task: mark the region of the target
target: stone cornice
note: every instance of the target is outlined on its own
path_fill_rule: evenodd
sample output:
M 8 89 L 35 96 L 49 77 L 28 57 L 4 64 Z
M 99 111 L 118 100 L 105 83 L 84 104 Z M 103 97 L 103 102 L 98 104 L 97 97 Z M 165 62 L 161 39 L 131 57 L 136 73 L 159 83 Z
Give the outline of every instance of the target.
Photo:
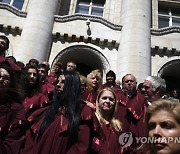
M 22 11 L 6 3 L 4 3 L 0 2 L 0 9 L 4 9 L 9 11 L 14 14 L 20 17 L 26 17 L 27 16 L 27 12 Z
M 63 40 L 69 42 L 82 42 L 89 43 L 105 47 L 109 47 L 113 48 L 111 47 L 118 49 L 120 43 L 116 40 L 105 39 L 103 38 L 97 38 L 88 36 L 84 36 L 76 35 L 67 33 L 63 33 L 55 32 L 57 33 L 53 33 L 53 38 L 59 40 Z
M 4 32 L 11 33 L 15 35 L 20 35 L 22 31 L 22 29 L 17 26 L 6 25 L 4 24 L 0 24 L 0 32 Z
M 55 15 L 55 21 L 58 22 L 64 23 L 67 22 L 77 20 L 86 20 L 88 19 L 93 22 L 98 22 L 114 30 L 121 31 L 122 27 L 121 25 L 117 25 L 112 23 L 101 17 L 97 16 L 88 15 L 82 14 L 76 14 L 72 15 L 62 16 Z
M 152 48 L 151 46 L 151 51 L 152 55 L 168 56 L 170 57 L 171 56 L 180 56 L 180 50 L 176 49 L 177 48 L 173 48 L 158 46 L 153 46 Z
M 151 34 L 154 35 L 159 36 L 168 34 L 173 33 L 180 33 L 180 26 L 170 26 L 172 27 L 168 27 L 157 29 L 153 29 L 152 27 L 151 32 Z

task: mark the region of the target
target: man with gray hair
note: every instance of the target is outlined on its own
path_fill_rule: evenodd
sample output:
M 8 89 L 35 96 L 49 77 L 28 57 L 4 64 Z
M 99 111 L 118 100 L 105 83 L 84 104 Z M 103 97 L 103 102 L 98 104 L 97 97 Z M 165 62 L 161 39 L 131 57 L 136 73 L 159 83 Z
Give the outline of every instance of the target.
M 165 80 L 160 77 L 154 76 L 148 76 L 144 81 L 142 90 L 149 105 L 151 105 L 152 102 L 162 98 L 164 97 L 166 90 L 166 84 Z
M 68 63 L 67 61 L 66 70 L 67 71 L 75 71 L 76 67 L 76 64 L 74 62 L 70 61 Z

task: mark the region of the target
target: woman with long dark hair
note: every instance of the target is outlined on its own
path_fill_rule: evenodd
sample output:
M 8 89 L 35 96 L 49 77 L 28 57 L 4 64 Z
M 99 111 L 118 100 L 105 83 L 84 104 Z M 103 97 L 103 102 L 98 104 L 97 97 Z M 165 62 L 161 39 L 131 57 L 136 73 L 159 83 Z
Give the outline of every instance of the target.
M 31 129 L 27 131 L 26 136 L 26 143 L 22 153 L 27 154 L 35 153 L 42 154 L 50 154 L 48 153 L 57 154 L 59 153 L 64 154 L 76 154 L 80 153 L 83 154 L 88 152 L 89 148 L 90 128 L 89 126 L 91 114 L 91 109 L 86 106 L 82 104 L 81 97 L 81 85 L 79 77 L 77 73 L 73 72 L 64 72 L 63 74 L 59 75 L 55 90 L 53 96 L 52 103 L 49 107 L 45 107 L 38 110 L 33 113 L 29 118 L 30 121 L 34 123 L 31 128 Z
M 13 70 L 8 63 L 2 63 L 4 64 L 0 64 L 0 154 L 18 154 L 20 150 L 23 140 L 24 142 L 23 136 L 22 125 L 26 120 L 26 116 L 25 111 L 22 104 L 21 103 L 21 98 L 22 94 L 18 87 L 15 74 Z
M 44 107 L 42 106 L 47 106 L 48 102 L 48 97 L 41 93 L 41 83 L 37 67 L 35 66 L 29 65 L 27 66 L 26 66 L 22 72 L 20 80 L 21 87 L 24 92 L 25 96 L 23 101 L 23 105 L 28 114 L 28 116 L 32 114 L 33 112 L 39 108 Z

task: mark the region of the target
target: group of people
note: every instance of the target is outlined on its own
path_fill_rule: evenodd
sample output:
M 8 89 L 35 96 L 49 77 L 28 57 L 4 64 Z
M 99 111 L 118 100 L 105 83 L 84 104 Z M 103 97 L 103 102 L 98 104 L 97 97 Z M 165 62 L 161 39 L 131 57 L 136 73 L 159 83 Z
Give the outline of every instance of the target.
M 121 87 L 116 81 L 116 75 L 112 69 L 106 75 L 106 82 L 102 84 L 102 75 L 100 70 L 93 70 L 85 77 L 76 71 L 76 64 L 73 62 L 68 62 L 64 71 L 60 61 L 56 62 L 51 72 L 47 62 L 40 63 L 36 59 L 32 59 L 24 66 L 20 65 L 11 59 L 6 58 L 4 53 L 8 49 L 9 41 L 6 36 L 0 36 L 0 131 L 0 154 L 59 154 L 76 154 L 80 153 L 85 154 L 140 154 L 180 154 L 180 101 L 166 95 L 166 84 L 164 79 L 154 76 L 148 76 L 143 83 L 141 89 L 137 88 L 137 84 L 136 77 L 132 74 L 127 74 L 122 78 Z M 122 135 L 130 132 L 133 136 L 133 143 L 126 145 L 127 137 L 123 141 L 126 146 L 119 140 Z M 149 137 L 154 139 L 154 142 L 146 143 L 137 142 L 136 137 Z M 167 140 L 171 137 L 171 141 Z

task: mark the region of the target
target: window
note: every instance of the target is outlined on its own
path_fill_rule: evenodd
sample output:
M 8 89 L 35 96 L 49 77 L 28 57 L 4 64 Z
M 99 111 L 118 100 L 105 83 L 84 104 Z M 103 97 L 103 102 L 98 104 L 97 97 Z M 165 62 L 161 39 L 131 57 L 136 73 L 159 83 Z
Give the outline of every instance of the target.
M 24 0 L 0 0 L 0 2 L 7 3 L 21 10 L 24 2 Z
M 159 28 L 173 26 L 180 26 L 180 8 L 172 7 L 168 7 L 160 6 L 158 9 L 158 26 Z
M 76 12 L 77 13 L 87 14 L 90 15 L 103 16 L 103 13 L 105 1 L 103 0 L 80 0 L 77 5 Z

